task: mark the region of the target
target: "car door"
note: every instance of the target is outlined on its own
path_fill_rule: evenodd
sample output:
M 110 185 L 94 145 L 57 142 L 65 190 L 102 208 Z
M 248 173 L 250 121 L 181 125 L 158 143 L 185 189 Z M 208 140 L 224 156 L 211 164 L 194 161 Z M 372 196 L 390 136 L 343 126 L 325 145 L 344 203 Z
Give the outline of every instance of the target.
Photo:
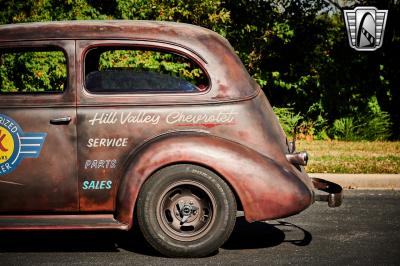
M 56 211 L 65 212 L 78 210 L 77 176 L 76 125 L 75 58 L 75 41 L 71 40 L 63 41 L 54 40 L 52 41 L 41 41 L 17 42 L 4 44 L 0 43 L 0 193 L 0 212 L 5 213 L 16 212 L 20 213 L 33 212 L 52 212 Z
M 177 45 L 154 41 L 102 40 L 76 40 L 77 66 L 77 113 L 79 122 L 77 126 L 78 136 L 78 160 L 80 211 L 85 212 L 113 212 L 116 205 L 114 200 L 118 192 L 120 182 L 132 157 L 132 152 L 140 145 L 154 137 L 174 129 L 178 123 L 172 122 L 166 122 L 168 114 L 176 115 L 178 110 L 188 110 L 187 106 L 175 106 L 171 108 L 173 104 L 186 102 L 203 96 L 208 87 L 208 80 L 202 69 L 197 62 L 203 60 L 195 54 Z M 198 73 L 199 77 L 191 82 L 173 72 L 174 68 L 169 67 L 163 72 L 164 65 L 187 68 L 182 73 Z

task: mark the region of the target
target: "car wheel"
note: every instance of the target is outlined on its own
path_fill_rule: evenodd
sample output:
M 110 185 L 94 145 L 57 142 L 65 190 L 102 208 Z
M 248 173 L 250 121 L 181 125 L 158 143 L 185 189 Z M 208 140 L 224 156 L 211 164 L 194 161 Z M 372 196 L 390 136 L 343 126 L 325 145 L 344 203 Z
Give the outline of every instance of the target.
M 158 251 L 164 255 L 171 257 L 199 257 L 206 256 L 217 250 L 229 237 L 234 227 L 236 218 L 236 202 L 233 194 L 229 187 L 218 175 L 207 169 L 199 166 L 187 164 L 168 166 L 156 172 L 147 180 L 141 189 L 137 203 L 137 217 L 140 228 L 147 241 Z

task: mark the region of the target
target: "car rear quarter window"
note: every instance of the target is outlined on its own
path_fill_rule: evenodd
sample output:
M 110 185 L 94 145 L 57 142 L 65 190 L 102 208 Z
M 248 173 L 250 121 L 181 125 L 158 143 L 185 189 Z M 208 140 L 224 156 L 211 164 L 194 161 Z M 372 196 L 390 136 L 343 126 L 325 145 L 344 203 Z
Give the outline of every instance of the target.
M 92 93 L 109 93 L 107 94 L 120 93 L 192 93 L 205 91 L 209 85 L 208 79 L 203 70 L 192 60 L 181 55 L 163 51 L 126 48 L 122 49 L 102 47 L 92 49 L 88 51 L 85 57 L 85 83 L 86 89 Z
M 0 90 L 1 94 L 24 94 L 47 93 L 61 93 L 65 90 L 67 77 L 67 61 L 63 51 L 53 50 L 40 49 L 24 50 L 0 50 Z

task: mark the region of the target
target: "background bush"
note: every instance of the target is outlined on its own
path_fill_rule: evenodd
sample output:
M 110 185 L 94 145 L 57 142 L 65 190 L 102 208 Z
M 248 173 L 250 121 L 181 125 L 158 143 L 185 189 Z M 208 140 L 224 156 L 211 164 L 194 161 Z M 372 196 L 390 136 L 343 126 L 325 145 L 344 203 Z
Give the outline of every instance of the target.
M 250 73 L 266 93 L 272 105 L 281 108 L 287 108 L 292 114 L 285 112 L 279 114 L 287 132 L 294 122 L 300 116 L 298 131 L 300 136 L 316 138 L 361 139 L 400 139 L 400 133 L 400 51 L 400 2 L 396 0 L 370 1 L 352 1 L 318 0 L 314 1 L 242 0 L 231 1 L 195 0 L 182 1 L 174 0 L 111 0 L 107 1 L 93 0 L 27 0 L 23 1 L 1 0 L 0 23 L 86 19 L 141 19 L 174 21 L 190 23 L 209 28 L 226 37 L 232 45 Z M 382 48 L 374 52 L 359 52 L 349 47 L 342 10 L 360 5 L 374 6 L 380 9 L 390 9 Z M 371 109 L 371 102 L 381 111 L 376 112 Z
M 66 59 L 63 52 L 59 51 L 52 51 L 42 52 L 38 51 L 32 52 L 27 51 L 0 53 L 0 80 L 1 92 L 5 93 L 14 92 L 12 93 L 33 92 L 44 92 L 57 91 L 62 92 L 66 83 L 67 73 Z

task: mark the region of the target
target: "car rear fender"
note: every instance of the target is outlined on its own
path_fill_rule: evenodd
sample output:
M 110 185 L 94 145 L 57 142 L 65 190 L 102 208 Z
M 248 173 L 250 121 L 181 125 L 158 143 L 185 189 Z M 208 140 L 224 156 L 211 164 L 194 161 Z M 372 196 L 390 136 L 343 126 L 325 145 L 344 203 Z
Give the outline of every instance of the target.
M 131 225 L 133 220 L 133 211 L 140 190 L 145 180 L 158 170 L 168 165 L 183 163 L 190 163 L 204 166 L 215 172 L 229 184 L 239 198 L 243 207 L 246 220 L 250 222 L 288 216 L 297 213 L 306 208 L 313 202 L 312 190 L 292 172 L 282 167 L 273 160 L 262 155 L 253 150 L 242 145 L 225 139 L 207 134 L 186 132 L 166 134 L 155 138 L 145 143 L 132 154 L 132 159 L 119 185 L 116 201 L 116 218 L 119 222 Z

